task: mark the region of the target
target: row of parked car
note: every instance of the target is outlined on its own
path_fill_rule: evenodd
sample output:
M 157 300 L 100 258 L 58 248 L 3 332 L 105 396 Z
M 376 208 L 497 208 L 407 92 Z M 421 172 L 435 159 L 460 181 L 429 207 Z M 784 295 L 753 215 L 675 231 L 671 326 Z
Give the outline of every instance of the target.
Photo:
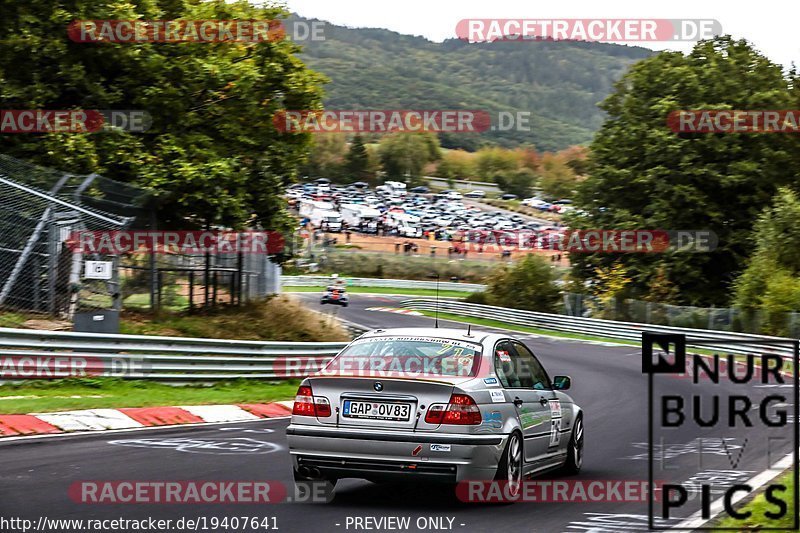
M 356 183 L 344 186 L 339 186 L 320 180 L 310 183 L 293 185 L 286 193 L 291 204 L 299 207 L 300 215 L 314 226 L 331 231 L 349 230 L 375 234 L 397 235 L 405 237 L 421 237 L 433 234 L 436 239 L 449 240 L 454 233 L 472 230 L 483 231 L 510 231 L 519 230 L 552 231 L 560 228 L 556 225 L 534 221 L 517 214 L 466 204 L 462 200 L 461 194 L 455 191 L 445 191 L 437 194 L 420 192 L 423 188 L 413 188 L 407 193 L 405 184 L 391 181 L 373 189 L 365 183 Z

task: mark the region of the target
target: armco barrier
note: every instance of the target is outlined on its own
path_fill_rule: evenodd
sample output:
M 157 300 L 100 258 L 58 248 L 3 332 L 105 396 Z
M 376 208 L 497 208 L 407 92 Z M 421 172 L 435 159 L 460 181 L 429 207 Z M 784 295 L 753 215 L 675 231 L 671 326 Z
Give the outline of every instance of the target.
M 438 303 L 438 311 L 476 318 L 496 320 L 516 325 L 562 332 L 639 342 L 643 331 L 659 333 L 673 333 L 684 334 L 699 342 L 704 341 L 703 348 L 743 354 L 779 353 L 784 356 L 793 356 L 793 349 L 785 345 L 785 338 L 730 332 L 723 332 L 700 329 L 682 328 L 650 324 L 623 322 L 536 312 L 478 304 L 473 304 L 450 299 L 440 299 Z M 429 298 L 406 299 L 400 304 L 403 308 L 433 311 L 437 308 L 436 300 Z M 728 341 L 763 343 L 758 345 L 727 345 Z M 768 345 L 769 341 L 783 341 L 783 345 Z
M 286 370 L 294 367 L 308 369 L 310 364 L 324 364 L 347 344 L 339 342 L 271 342 L 137 335 L 116 335 L 0 328 L 0 380 L 13 380 L 32 377 L 51 378 L 72 376 L 76 368 L 89 376 L 95 375 L 168 381 L 205 381 L 238 379 L 242 378 L 283 379 L 287 374 Z
M 437 281 L 366 278 L 342 277 L 348 286 L 396 288 L 415 289 L 436 289 Z M 331 284 L 333 280 L 330 276 L 281 276 L 281 282 L 282 286 L 326 286 Z M 467 292 L 477 292 L 485 290 L 486 286 L 478 284 L 439 281 L 439 290 L 451 290 Z
M 83 375 L 98 375 L 137 379 L 150 379 L 170 382 L 242 379 L 283 379 L 298 374 L 294 369 L 313 371 L 327 362 L 347 344 L 339 342 L 291 342 L 227 340 L 139 335 L 113 335 L 0 328 L 0 381 L 27 378 L 46 378 L 67 377 L 75 367 L 85 371 Z M 704 343 L 702 347 L 736 353 L 779 353 L 785 356 L 792 356 L 792 348 L 768 344 L 772 341 L 787 341 L 777 337 L 602 320 L 543 313 L 466 303 L 450 299 L 439 299 L 438 308 L 441 312 L 502 321 L 511 324 L 557 331 L 639 342 L 643 331 L 684 334 Z M 434 311 L 437 301 L 430 298 L 406 299 L 401 304 L 404 308 Z M 726 345 L 730 341 L 761 343 L 745 345 Z

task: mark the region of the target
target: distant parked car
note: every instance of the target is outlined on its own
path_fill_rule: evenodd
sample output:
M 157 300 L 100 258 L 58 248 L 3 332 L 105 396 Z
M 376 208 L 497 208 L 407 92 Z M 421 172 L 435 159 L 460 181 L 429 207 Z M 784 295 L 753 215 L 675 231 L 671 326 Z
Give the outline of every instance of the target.
M 425 186 L 418 186 L 410 189 L 411 194 L 412 193 L 421 194 L 425 194 L 429 192 L 429 188 Z
M 464 196 L 468 198 L 484 198 L 486 195 L 485 191 L 479 190 L 474 190 L 465 194 Z
M 359 182 L 355 182 L 351 185 L 359 189 L 363 189 L 368 188 L 368 184 L 366 182 L 358 181 Z
M 513 200 L 517 199 L 517 195 L 508 193 L 507 194 L 503 194 L 501 197 L 502 200 Z

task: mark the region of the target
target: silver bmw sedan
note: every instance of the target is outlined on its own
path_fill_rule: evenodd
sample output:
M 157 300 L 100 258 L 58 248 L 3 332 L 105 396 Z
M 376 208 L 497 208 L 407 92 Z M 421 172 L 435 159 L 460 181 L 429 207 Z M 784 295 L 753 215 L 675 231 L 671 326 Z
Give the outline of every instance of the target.
M 298 390 L 287 434 L 296 483 L 319 480 L 335 483 L 338 479 L 351 477 L 377 481 L 407 478 L 455 483 L 466 480 L 499 480 L 519 485 L 524 477 L 557 469 L 570 474 L 579 472 L 583 458 L 584 434 L 582 411 L 564 391 L 570 387 L 569 376 L 556 376 L 551 379 L 532 351 L 516 338 L 501 334 L 465 330 L 429 328 L 372 330 L 350 343 L 322 370 L 304 379 Z

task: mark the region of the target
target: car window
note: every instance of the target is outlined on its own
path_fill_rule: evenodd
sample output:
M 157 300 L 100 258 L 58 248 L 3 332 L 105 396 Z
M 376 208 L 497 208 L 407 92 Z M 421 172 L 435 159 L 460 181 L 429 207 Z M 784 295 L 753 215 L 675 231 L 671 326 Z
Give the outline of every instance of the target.
M 448 339 L 416 337 L 369 337 L 354 341 L 326 366 L 326 371 L 335 371 L 347 373 L 370 372 L 386 372 L 412 375 L 425 374 L 444 376 L 475 376 L 480 360 L 480 346 L 474 343 Z
M 508 388 L 520 388 L 524 386 L 518 374 L 515 369 L 514 358 L 516 354 L 510 342 L 506 341 L 502 341 L 495 346 L 494 363 L 495 371 L 499 380 L 503 387 Z
M 552 389 L 551 383 L 547 374 L 540 362 L 526 346 L 519 342 L 513 342 L 512 345 L 518 357 L 517 372 L 521 375 L 521 379 L 526 385 L 524 386 L 538 390 Z

